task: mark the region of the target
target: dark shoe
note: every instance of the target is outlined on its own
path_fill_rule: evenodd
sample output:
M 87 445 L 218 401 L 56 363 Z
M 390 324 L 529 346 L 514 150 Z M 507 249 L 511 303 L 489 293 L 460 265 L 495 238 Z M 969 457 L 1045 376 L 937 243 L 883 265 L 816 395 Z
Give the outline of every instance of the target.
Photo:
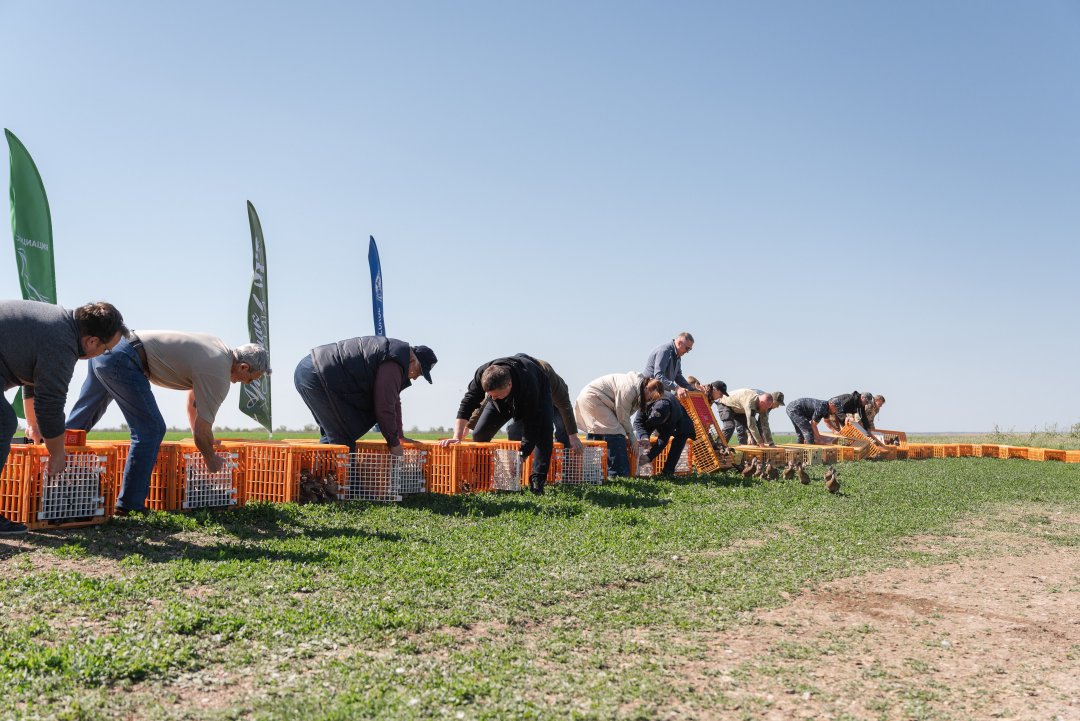
M 544 491 L 544 479 L 534 479 L 530 478 L 530 491 L 535 495 L 543 495 Z
M 25 535 L 28 531 L 27 525 L 13 522 L 6 518 L 0 517 L 0 536 L 18 536 Z

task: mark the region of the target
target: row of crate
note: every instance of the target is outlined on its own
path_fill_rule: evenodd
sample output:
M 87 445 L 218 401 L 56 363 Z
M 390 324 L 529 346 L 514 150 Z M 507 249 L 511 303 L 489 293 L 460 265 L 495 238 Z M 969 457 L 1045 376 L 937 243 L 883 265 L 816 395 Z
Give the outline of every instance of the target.
M 447 494 L 524 488 L 532 468 L 532 459 L 521 460 L 518 442 L 463 443 L 442 447 L 436 443 L 406 444 L 403 456 L 392 456 L 383 442 L 360 441 L 352 454 L 346 446 L 322 444 L 304 439 L 266 442 L 223 441 L 216 449 L 222 468 L 212 473 L 192 442 L 164 442 L 157 453 L 145 505 L 149 510 L 178 511 L 243 505 L 252 501 L 297 502 L 303 498 L 304 483 L 321 483 L 339 501 L 393 502 L 422 491 Z M 43 446 L 14 444 L 0 478 L 0 515 L 33 528 L 55 527 L 101 523 L 113 514 L 130 448 L 128 441 L 90 441 L 80 446 L 69 446 L 66 470 L 52 477 L 46 473 L 48 454 Z M 596 441 L 584 441 L 582 451 L 569 452 L 556 443 L 548 474 L 548 483 L 601 484 L 606 477 L 606 444 Z

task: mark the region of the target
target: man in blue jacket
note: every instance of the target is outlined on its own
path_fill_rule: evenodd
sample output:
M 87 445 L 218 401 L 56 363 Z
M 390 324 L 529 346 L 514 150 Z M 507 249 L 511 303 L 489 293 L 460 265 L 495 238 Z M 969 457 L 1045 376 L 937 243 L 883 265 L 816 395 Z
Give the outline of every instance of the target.
M 319 425 L 323 442 L 348 446 L 351 452 L 355 450 L 355 440 L 367 433 L 377 422 L 391 454 L 398 456 L 405 455 L 401 443 L 404 439 L 400 394 L 422 375 L 428 382 L 432 382 L 430 372 L 437 359 L 433 351 L 424 345 L 410 346 L 407 342 L 382 336 L 365 336 L 348 339 L 314 348 L 297 366 L 294 375 L 295 386 Z

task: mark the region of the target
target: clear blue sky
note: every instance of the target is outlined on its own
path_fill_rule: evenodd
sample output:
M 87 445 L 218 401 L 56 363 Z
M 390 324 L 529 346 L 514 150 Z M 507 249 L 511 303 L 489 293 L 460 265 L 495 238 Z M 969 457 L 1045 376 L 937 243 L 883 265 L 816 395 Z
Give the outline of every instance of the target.
M 60 303 L 112 300 L 135 329 L 165 328 L 216 333 L 232 345 L 244 341 L 251 248 L 244 201 L 255 203 L 268 247 L 275 426 L 312 422 L 291 383 L 294 365 L 312 346 L 373 331 L 366 253 L 368 234 L 376 236 L 383 260 L 388 334 L 436 349 L 435 385 L 421 382 L 403 394 L 406 426 L 449 425 L 475 366 L 498 356 L 524 351 L 552 362 L 575 393 L 597 375 L 643 368 L 649 350 L 684 329 L 698 340 L 683 368 L 701 378 L 822 398 L 859 388 L 887 396 L 880 426 L 922 431 L 1028 429 L 1080 422 L 1076 309 L 1080 276 L 1080 3 L 1065 0 L 1030 2 L 379 2 L 0 2 L 0 124 L 19 136 L 39 164 L 52 206 Z M 168 424 L 184 426 L 183 393 L 156 390 Z M 6 272 L 0 271 L 0 297 L 20 297 L 9 230 Z M 235 386 L 218 423 L 254 426 L 239 410 Z M 86 367 L 81 363 L 68 400 L 73 403 Z M 123 421 L 113 408 L 102 424 Z

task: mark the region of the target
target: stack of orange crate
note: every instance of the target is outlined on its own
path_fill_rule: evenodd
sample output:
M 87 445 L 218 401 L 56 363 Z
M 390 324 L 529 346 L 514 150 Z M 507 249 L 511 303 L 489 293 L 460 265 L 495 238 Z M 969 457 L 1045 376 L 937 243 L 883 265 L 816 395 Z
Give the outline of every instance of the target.
M 67 447 L 67 465 L 64 474 L 51 480 L 45 477 L 49 451 L 42 445 L 13 444 L 3 471 L 0 475 L 0 513 L 11 521 L 24 524 L 33 529 L 72 527 L 100 524 L 107 520 L 106 501 L 117 485 L 115 448 L 78 446 Z
M 1080 463 L 1080 450 L 1066 450 L 1065 453 L 1065 459 L 1064 459 L 1066 463 Z
M 996 444 L 979 444 L 975 446 L 976 457 L 982 457 L 999 458 L 999 446 Z

